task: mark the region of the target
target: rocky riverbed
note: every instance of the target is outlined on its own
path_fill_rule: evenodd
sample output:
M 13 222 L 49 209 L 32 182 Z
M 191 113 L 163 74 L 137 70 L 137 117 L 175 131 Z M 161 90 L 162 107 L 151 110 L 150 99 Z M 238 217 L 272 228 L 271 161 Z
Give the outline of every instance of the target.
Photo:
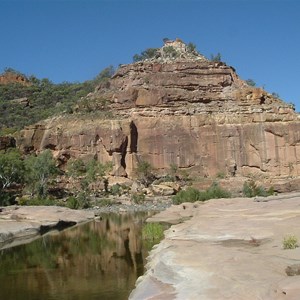
M 145 275 L 138 279 L 136 288 L 130 295 L 130 300 L 153 299 L 237 299 L 299 299 L 300 291 L 300 248 L 290 249 L 284 249 L 284 239 L 293 236 L 300 241 L 300 193 L 263 198 L 243 198 L 211 200 L 204 203 L 188 203 L 172 207 L 154 216 L 151 221 L 164 221 L 181 224 L 174 225 L 165 232 L 165 239 L 151 252 Z

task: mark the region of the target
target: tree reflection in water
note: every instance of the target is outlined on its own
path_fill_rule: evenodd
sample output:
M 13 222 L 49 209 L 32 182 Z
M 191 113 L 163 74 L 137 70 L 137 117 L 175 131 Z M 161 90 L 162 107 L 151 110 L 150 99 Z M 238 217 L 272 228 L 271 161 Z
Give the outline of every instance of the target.
M 98 220 L 55 234 L 47 235 L 32 243 L 0 251 L 0 276 L 1 298 L 6 300 L 43 299 L 59 300 L 74 299 L 106 299 L 121 300 L 127 299 L 130 292 L 134 287 L 136 279 L 143 273 L 145 261 L 148 251 L 142 241 L 141 234 L 143 221 L 148 217 L 149 213 L 138 213 L 140 214 L 104 215 Z

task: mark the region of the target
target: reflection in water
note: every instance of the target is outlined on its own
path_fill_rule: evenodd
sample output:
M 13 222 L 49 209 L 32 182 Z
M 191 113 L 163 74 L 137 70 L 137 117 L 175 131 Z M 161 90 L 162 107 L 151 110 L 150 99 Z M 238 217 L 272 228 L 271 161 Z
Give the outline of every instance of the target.
M 55 235 L 47 235 L 32 243 L 0 251 L 0 287 L 1 299 L 11 300 L 38 299 L 64 300 L 69 299 L 105 299 L 122 300 L 127 299 L 130 292 L 133 288 L 136 280 L 143 272 L 143 268 L 148 251 L 143 245 L 141 238 L 142 223 L 148 217 L 147 213 L 115 215 L 104 215 L 98 220 L 67 230 Z

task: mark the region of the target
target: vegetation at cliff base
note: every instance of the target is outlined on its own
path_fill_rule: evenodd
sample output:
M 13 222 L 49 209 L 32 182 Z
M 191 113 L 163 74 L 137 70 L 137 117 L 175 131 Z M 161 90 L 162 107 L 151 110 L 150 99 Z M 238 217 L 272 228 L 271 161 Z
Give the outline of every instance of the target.
M 49 183 L 52 178 L 59 172 L 54 159 L 50 150 L 48 149 L 37 156 L 33 155 L 28 156 L 24 161 L 25 168 L 26 174 L 25 181 L 27 188 L 31 195 L 35 195 L 41 198 L 45 198 L 48 193 Z
M 50 150 L 46 150 L 38 155 L 31 155 L 25 158 L 23 158 L 18 150 L 14 149 L 11 149 L 5 152 L 1 150 L 0 155 L 0 205 L 12 204 L 17 194 L 18 195 L 24 190 L 30 195 L 32 199 L 45 199 L 48 194 L 49 184 L 52 178 L 58 173 L 58 169 L 56 166 Z M 23 202 L 27 202 L 24 199 Z
M 184 190 L 179 191 L 172 199 L 173 204 L 180 204 L 185 202 L 189 202 L 204 201 L 211 199 L 224 198 L 229 198 L 231 197 L 231 193 L 227 191 L 222 188 L 216 183 L 213 183 L 207 190 L 203 191 L 201 191 L 195 188 L 191 187 L 189 187 Z
M 256 184 L 254 180 L 252 180 L 244 182 L 243 189 L 243 196 L 251 198 L 252 197 L 260 196 L 265 197 L 269 196 L 274 194 L 274 188 L 272 187 L 268 188 L 270 189 L 265 189 L 265 188 Z

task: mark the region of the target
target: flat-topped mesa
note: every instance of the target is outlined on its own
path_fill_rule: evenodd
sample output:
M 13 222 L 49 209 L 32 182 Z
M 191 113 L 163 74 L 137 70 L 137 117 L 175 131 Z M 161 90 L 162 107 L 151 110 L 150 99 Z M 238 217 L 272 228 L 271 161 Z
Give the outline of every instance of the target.
M 173 41 L 166 41 L 162 48 L 156 49 L 152 57 L 127 65 L 121 65 L 109 82 L 99 85 L 94 92 L 85 99 L 94 110 L 103 109 L 105 104 L 107 109 L 116 109 L 118 115 L 129 117 L 134 110 L 135 114 L 139 112 L 150 116 L 160 113 L 188 115 L 193 114 L 223 114 L 232 115 L 234 119 L 238 116 L 246 117 L 245 121 L 249 121 L 249 116 L 264 113 L 265 117 L 259 119 L 263 121 L 268 120 L 296 120 L 297 116 L 292 107 L 260 88 L 249 86 L 245 81 L 240 79 L 233 68 L 222 62 L 210 61 L 196 51 L 194 46 L 184 44 L 180 39 Z M 79 110 L 86 101 L 79 104 Z

